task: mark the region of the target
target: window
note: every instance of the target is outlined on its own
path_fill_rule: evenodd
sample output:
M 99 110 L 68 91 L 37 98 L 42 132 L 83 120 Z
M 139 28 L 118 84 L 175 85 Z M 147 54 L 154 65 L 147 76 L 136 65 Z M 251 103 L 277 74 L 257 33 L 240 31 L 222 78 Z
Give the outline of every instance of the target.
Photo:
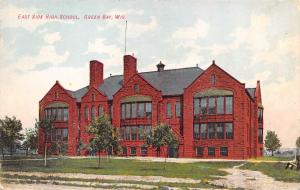
M 63 121 L 68 121 L 68 108 L 64 108 L 63 111 Z
M 223 156 L 228 156 L 228 147 L 221 147 L 220 150 L 220 155 Z
M 110 105 L 110 118 L 113 118 L 113 105 Z
M 181 117 L 181 102 L 177 101 L 175 106 L 176 112 L 176 117 Z
M 199 100 L 200 99 L 196 98 L 194 100 L 194 115 L 198 115 L 199 113 Z
M 147 155 L 147 147 L 141 147 L 141 154 L 143 155 Z
M 96 101 L 95 100 L 95 94 L 92 94 L 92 102 Z
M 233 108 L 233 97 L 230 96 L 225 98 L 226 106 L 225 111 L 226 109 L 226 114 L 232 114 Z
M 91 117 L 93 121 L 95 118 L 95 116 L 96 112 L 95 114 L 96 111 L 94 106 L 92 106 L 91 111 Z
M 56 129 L 54 127 L 52 130 L 52 141 L 56 141 Z
M 219 139 L 224 139 L 224 123 L 217 123 L 217 129 L 216 127 L 217 137 Z
M 121 107 L 121 118 L 124 119 L 125 119 L 125 111 L 126 113 L 125 109 L 126 111 L 125 104 L 122 104 Z
M 194 139 L 199 139 L 200 138 L 199 125 L 200 124 L 194 124 Z
M 58 99 L 59 97 L 59 93 L 57 92 L 55 92 L 55 99 Z
M 215 97 L 210 97 L 208 103 L 208 114 L 216 114 L 216 106 Z
M 124 136 L 125 135 L 124 130 L 125 130 L 124 127 L 121 127 L 120 130 L 120 140 L 124 140 L 125 139 Z
M 215 156 L 215 147 L 208 147 L 208 156 Z
M 130 150 L 131 155 L 136 155 L 136 147 L 131 147 Z
M 126 127 L 126 140 L 130 140 L 130 127 Z
M 204 154 L 204 147 L 196 147 L 196 155 L 199 156 L 203 156 Z
M 132 103 L 132 108 L 131 106 L 132 110 L 132 115 L 131 116 L 132 118 L 136 118 L 137 114 L 137 104 L 136 103 Z
M 66 107 L 54 107 L 56 108 L 52 107 L 54 108 L 46 108 L 45 111 L 45 117 L 48 119 L 52 118 L 56 121 L 67 121 L 68 119 L 68 108 Z
M 68 129 L 63 129 L 63 141 L 67 141 L 68 139 Z
M 138 116 L 139 118 L 143 118 L 144 116 L 144 103 L 139 103 L 138 106 Z
M 200 138 L 202 139 L 206 139 L 207 137 L 207 124 L 203 124 L 202 122 L 200 132 Z
M 57 133 L 56 134 L 56 139 L 57 141 L 61 141 L 62 139 L 62 129 L 56 129 Z
M 100 117 L 104 115 L 103 107 L 104 106 L 100 105 L 98 107 L 98 116 Z
M 57 109 L 56 114 L 57 112 L 56 120 L 60 121 L 63 120 L 62 115 L 62 109 Z
M 146 116 L 147 118 L 151 118 L 152 112 L 152 104 L 150 103 L 146 103 Z
M 126 111 L 125 112 L 125 117 L 126 119 L 131 117 L 131 105 L 129 104 L 125 104 Z
M 123 155 L 127 155 L 127 147 L 122 147 L 122 153 Z
M 215 86 L 216 84 L 216 76 L 213 74 L 212 73 L 210 80 L 210 82 L 211 86 Z
M 213 123 L 208 123 L 208 131 L 209 139 L 214 139 L 215 137 L 215 124 Z
M 131 129 L 131 140 L 135 141 L 136 139 L 137 141 L 137 127 L 136 126 L 132 126 Z
M 138 140 L 144 140 L 144 126 L 140 125 L 142 126 L 139 126 L 138 135 Z
M 229 139 L 233 139 L 233 128 L 232 123 L 225 123 L 226 129 L 226 138 Z
M 258 128 L 258 141 L 259 143 L 263 143 L 263 128 Z
M 224 114 L 224 97 L 217 97 L 217 114 Z
M 167 105 L 167 118 L 171 118 L 172 116 L 172 106 L 170 102 L 168 102 Z
M 139 88 L 138 84 L 135 84 L 134 87 L 134 92 L 137 93 L 139 92 Z
M 151 134 L 151 126 L 145 126 L 145 134 L 146 136 L 150 136 Z
M 200 106 L 201 114 L 204 115 L 207 113 L 207 98 L 201 98 L 200 101 Z
M 86 120 L 90 119 L 88 117 L 89 113 L 89 109 L 87 105 L 85 108 L 85 120 Z
M 258 122 L 262 122 L 263 120 L 263 109 L 262 108 L 258 108 Z

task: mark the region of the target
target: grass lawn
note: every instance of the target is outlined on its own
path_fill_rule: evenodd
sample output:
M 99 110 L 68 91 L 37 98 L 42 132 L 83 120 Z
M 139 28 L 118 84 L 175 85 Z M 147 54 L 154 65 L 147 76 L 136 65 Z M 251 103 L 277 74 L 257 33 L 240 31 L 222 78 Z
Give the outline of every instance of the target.
M 276 179 L 275 180 L 290 182 L 300 182 L 300 171 L 285 169 L 286 164 L 277 162 L 278 163 L 246 163 L 243 167 L 242 165 L 241 169 L 246 169 L 251 170 L 260 171 L 266 175 L 267 175 Z
M 167 163 L 167 167 L 164 171 L 164 162 L 146 162 L 135 160 L 114 159 L 110 159 L 109 161 L 105 158 L 101 158 L 101 168 L 97 168 L 98 158 L 90 158 L 72 159 L 66 158 L 68 159 L 64 159 L 48 160 L 48 167 L 43 167 L 43 160 L 28 160 L 6 161 L 2 162 L 2 167 L 3 171 L 14 171 L 35 172 L 58 173 L 56 172 L 67 173 L 76 173 L 99 174 L 124 175 L 155 176 L 176 177 L 182 178 L 205 179 L 212 179 L 211 175 L 226 175 L 226 172 L 220 171 L 217 169 L 232 167 L 241 163 L 237 162 L 211 162 L 189 163 Z
M 289 161 L 294 159 L 294 156 L 290 157 L 281 157 L 269 156 L 265 156 L 263 157 L 259 157 L 251 159 L 248 160 L 266 161 Z

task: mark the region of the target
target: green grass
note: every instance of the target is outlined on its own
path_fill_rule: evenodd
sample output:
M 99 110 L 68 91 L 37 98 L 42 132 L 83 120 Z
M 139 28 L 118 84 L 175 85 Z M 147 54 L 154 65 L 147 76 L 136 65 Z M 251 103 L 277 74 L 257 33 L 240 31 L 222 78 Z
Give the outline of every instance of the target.
M 178 187 L 182 189 L 195 188 L 200 188 L 198 187 L 205 188 L 223 188 L 213 185 L 212 185 L 206 182 L 196 183 L 198 184 L 184 183 L 178 183 L 158 182 L 147 182 L 139 181 L 117 180 L 119 181 L 112 180 L 96 179 L 98 180 L 92 179 L 84 179 L 72 178 L 58 177 L 50 176 L 46 177 L 28 176 L 16 174 L 13 175 L 9 174 L 3 174 L 2 177 L 8 182 L 10 182 L 10 179 L 21 179 L 29 183 L 33 183 L 33 181 L 31 180 L 37 181 L 48 180 L 57 181 L 55 182 L 63 181 L 70 182 L 74 181 L 89 182 L 105 183 L 118 184 L 116 183 L 132 184 L 147 185 L 151 185 L 160 187 L 165 186 L 174 187 Z
M 265 156 L 263 157 L 259 157 L 252 159 L 248 159 L 250 160 L 265 161 L 289 161 L 294 159 L 294 156 L 290 157 L 279 157 L 269 156 Z
M 243 167 L 242 165 L 241 169 L 245 169 L 257 171 L 260 171 L 266 175 L 267 175 L 276 179 L 275 180 L 283 181 L 288 182 L 300 182 L 300 171 L 285 169 L 286 164 L 285 163 L 281 163 L 277 162 L 275 163 L 246 163 Z
M 101 159 L 101 168 L 97 168 L 98 158 L 84 158 L 80 159 L 64 159 L 48 160 L 48 167 L 43 167 L 43 160 L 28 160 L 6 161 L 2 163 L 2 167 L 3 171 L 13 171 L 18 172 L 22 171 L 27 172 L 38 172 L 55 173 L 59 172 L 64 173 L 75 173 L 98 174 L 123 175 L 157 176 L 174 177 L 184 178 L 203 179 L 211 179 L 211 175 L 226 175 L 226 172 L 218 170 L 221 168 L 230 168 L 241 163 L 236 162 L 211 162 L 189 163 L 167 163 L 167 167 L 164 171 L 164 163 L 160 162 L 146 162 L 135 160 L 111 159 L 108 161 L 105 159 Z

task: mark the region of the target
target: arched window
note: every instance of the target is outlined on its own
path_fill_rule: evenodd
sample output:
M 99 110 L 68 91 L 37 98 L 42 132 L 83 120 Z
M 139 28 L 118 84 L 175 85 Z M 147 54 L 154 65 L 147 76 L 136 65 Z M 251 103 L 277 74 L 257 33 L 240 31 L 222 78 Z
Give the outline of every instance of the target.
M 103 116 L 104 112 L 103 111 L 103 107 L 104 106 L 100 105 L 98 107 L 98 116 Z
M 91 111 L 91 119 L 94 120 L 95 118 L 95 108 L 96 107 L 92 106 Z
M 216 78 L 215 74 L 212 74 L 210 80 L 210 82 L 211 86 L 215 86 L 216 84 Z

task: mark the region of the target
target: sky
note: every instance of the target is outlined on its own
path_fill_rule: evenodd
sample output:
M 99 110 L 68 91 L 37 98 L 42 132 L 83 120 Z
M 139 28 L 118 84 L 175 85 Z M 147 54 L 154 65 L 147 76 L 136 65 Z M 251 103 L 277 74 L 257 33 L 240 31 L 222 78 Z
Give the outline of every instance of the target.
M 218 65 L 248 87 L 255 87 L 256 81 L 260 80 L 264 110 L 264 130 L 274 130 L 278 135 L 284 147 L 295 147 L 295 140 L 300 134 L 300 0 L 265 0 L 261 1 L 243 0 L 199 0 L 183 1 L 179 0 L 153 1 L 122 0 L 96 1 L 86 0 L 66 1 L 13 1 L 0 0 L 0 118 L 7 116 L 15 116 L 21 120 L 24 128 L 32 128 L 38 115 L 38 103 L 53 85 L 57 79 L 66 89 L 76 90 L 89 84 L 89 61 L 95 59 L 104 63 L 104 76 L 122 74 L 123 66 L 125 24 L 127 19 L 127 54 L 133 54 L 138 60 L 138 72 L 156 70 L 156 65 L 160 60 L 166 65 L 166 69 L 198 66 L 205 70 L 215 60 Z M 46 15 L 66 15 L 76 19 L 46 19 Z M 85 16 L 99 15 L 100 19 L 85 19 Z M 37 15 L 42 15 L 42 19 L 37 19 Z M 114 17 L 120 15 L 119 19 Z

